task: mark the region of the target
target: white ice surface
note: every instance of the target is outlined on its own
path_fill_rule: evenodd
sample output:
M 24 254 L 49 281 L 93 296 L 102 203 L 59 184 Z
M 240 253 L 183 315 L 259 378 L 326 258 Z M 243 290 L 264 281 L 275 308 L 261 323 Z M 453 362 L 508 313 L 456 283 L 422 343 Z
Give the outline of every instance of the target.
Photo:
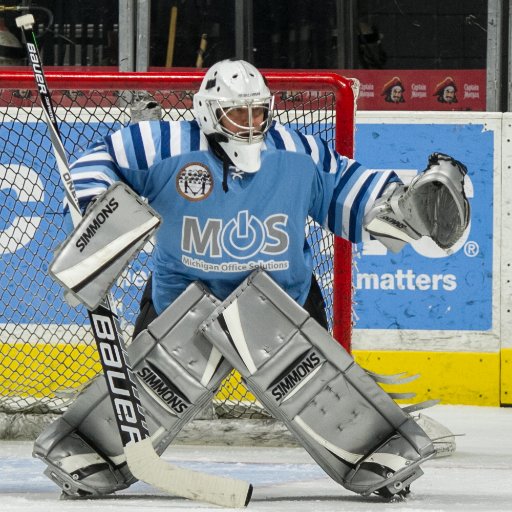
M 512 511 L 512 408 L 495 408 L 464 406 L 437 406 L 427 411 L 429 416 L 439 421 L 456 434 L 465 434 L 457 439 L 457 450 L 452 456 L 430 460 L 422 466 L 425 474 L 411 485 L 412 492 L 404 502 L 386 503 L 376 497 L 364 498 L 347 491 L 329 479 L 302 448 L 252 448 L 217 446 L 172 446 L 164 455 L 165 459 L 189 468 L 250 480 L 256 488 L 246 512 L 309 512 L 394 511 L 405 512 L 428 511 Z M 92 500 L 68 501 L 59 500 L 60 490 L 42 474 L 45 465 L 31 457 L 31 442 L 0 441 L 0 512 L 100 512 L 167 512 L 195 510 L 205 512 L 223 509 L 209 505 L 165 495 L 140 482 L 115 496 Z

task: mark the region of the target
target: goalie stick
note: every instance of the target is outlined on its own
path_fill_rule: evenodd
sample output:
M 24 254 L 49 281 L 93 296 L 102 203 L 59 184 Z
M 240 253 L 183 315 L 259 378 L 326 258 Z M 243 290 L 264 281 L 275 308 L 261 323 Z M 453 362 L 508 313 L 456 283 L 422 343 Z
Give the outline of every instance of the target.
M 116 421 L 129 469 L 136 478 L 168 493 L 193 500 L 202 501 L 226 507 L 242 507 L 248 504 L 252 491 L 252 485 L 244 481 L 207 474 L 182 468 L 166 463 L 158 456 L 153 447 L 131 368 L 120 331 L 119 319 L 109 297 L 107 297 L 94 311 L 88 311 L 90 321 L 115 414 Z M 61 137 L 47 82 L 45 77 L 36 39 L 33 29 L 34 17 L 29 13 L 16 18 L 16 24 L 20 28 L 34 76 L 49 131 L 53 149 L 73 222 L 76 227 L 82 216 L 76 192 L 72 181 L 65 150 Z

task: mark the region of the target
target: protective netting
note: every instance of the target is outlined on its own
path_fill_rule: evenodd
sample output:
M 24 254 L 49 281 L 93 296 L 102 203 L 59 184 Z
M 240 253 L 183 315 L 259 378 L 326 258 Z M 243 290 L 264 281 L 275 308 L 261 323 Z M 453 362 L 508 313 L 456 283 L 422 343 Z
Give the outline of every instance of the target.
M 0 144 L 1 209 L 0 218 L 0 290 L 2 307 L 0 315 L 0 412 L 38 412 L 61 411 L 76 394 L 77 390 L 102 370 L 84 307 L 72 308 L 64 301 L 60 287 L 49 277 L 47 270 L 54 250 L 64 239 L 62 201 L 63 192 L 45 121 L 34 89 L 3 88 L 0 74 Z M 52 90 L 52 97 L 63 141 L 70 160 L 93 141 L 129 123 L 131 119 L 131 106 L 148 95 L 161 105 L 163 120 L 191 119 L 192 94 L 185 90 L 171 90 L 167 87 L 146 87 L 144 92 L 99 87 L 92 89 L 73 87 Z M 276 91 L 277 117 L 282 123 L 291 125 L 305 133 L 319 134 L 334 148 L 336 123 L 334 118 L 337 95 L 333 92 L 309 90 L 293 91 Z M 151 242 L 119 279 L 113 290 L 113 295 L 120 318 L 124 339 L 129 343 L 144 284 L 151 271 Z M 233 372 L 220 388 L 215 401 L 217 414 L 229 417 L 265 414 L 257 405 L 253 396 L 245 389 L 237 372 Z M 315 249 L 316 276 L 320 284 L 327 304 L 329 320 L 333 322 L 332 237 L 317 226 L 309 225 L 307 229 L 310 242 Z

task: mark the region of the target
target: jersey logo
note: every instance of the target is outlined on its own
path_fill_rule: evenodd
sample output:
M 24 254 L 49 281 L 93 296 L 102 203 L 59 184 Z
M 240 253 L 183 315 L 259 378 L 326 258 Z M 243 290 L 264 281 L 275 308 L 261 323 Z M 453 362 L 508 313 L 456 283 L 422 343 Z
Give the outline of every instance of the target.
M 240 210 L 236 217 L 227 220 L 210 218 L 206 222 L 196 217 L 183 216 L 181 248 L 182 252 L 182 263 L 188 267 L 207 272 L 248 272 L 260 267 L 270 271 L 280 271 L 288 269 L 290 263 L 286 256 L 282 258 L 277 258 L 288 251 L 290 242 L 287 230 L 288 216 L 282 213 L 273 214 L 261 219 L 253 215 L 247 210 Z
M 223 258 L 227 255 L 234 260 L 247 260 L 260 254 L 264 254 L 273 256 L 282 254 L 289 249 L 289 238 L 286 228 L 288 221 L 288 216 L 281 213 L 270 215 L 263 220 L 253 215 L 247 210 L 241 210 L 236 217 L 228 220 L 210 218 L 203 225 L 197 217 L 183 216 L 181 249 L 185 253 L 203 256 L 207 255 L 211 258 Z
M 191 201 L 198 201 L 206 199 L 210 194 L 213 189 L 213 177 L 208 167 L 201 163 L 194 162 L 187 165 L 178 172 L 176 179 L 176 187 L 181 196 Z

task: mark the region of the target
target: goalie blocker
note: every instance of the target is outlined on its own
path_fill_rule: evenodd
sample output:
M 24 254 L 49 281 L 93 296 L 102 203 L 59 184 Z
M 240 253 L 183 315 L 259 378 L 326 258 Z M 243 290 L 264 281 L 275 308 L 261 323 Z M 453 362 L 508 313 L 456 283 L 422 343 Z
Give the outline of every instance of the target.
M 386 497 L 407 493 L 410 483 L 423 474 L 420 464 L 435 454 L 435 449 L 430 439 L 411 417 L 398 406 L 329 334 L 294 301 L 261 269 L 253 273 L 210 317 L 200 328 L 205 335 L 243 376 L 248 388 L 276 418 L 281 419 L 328 475 L 349 490 L 365 495 L 376 493 Z
M 119 181 L 97 198 L 89 207 L 80 222 L 61 246 L 56 251 L 48 272 L 66 289 L 66 298 L 74 306 L 81 302 L 90 310 L 96 309 L 110 289 L 114 282 L 131 260 L 150 238 L 161 222 L 160 216 L 126 185 Z

